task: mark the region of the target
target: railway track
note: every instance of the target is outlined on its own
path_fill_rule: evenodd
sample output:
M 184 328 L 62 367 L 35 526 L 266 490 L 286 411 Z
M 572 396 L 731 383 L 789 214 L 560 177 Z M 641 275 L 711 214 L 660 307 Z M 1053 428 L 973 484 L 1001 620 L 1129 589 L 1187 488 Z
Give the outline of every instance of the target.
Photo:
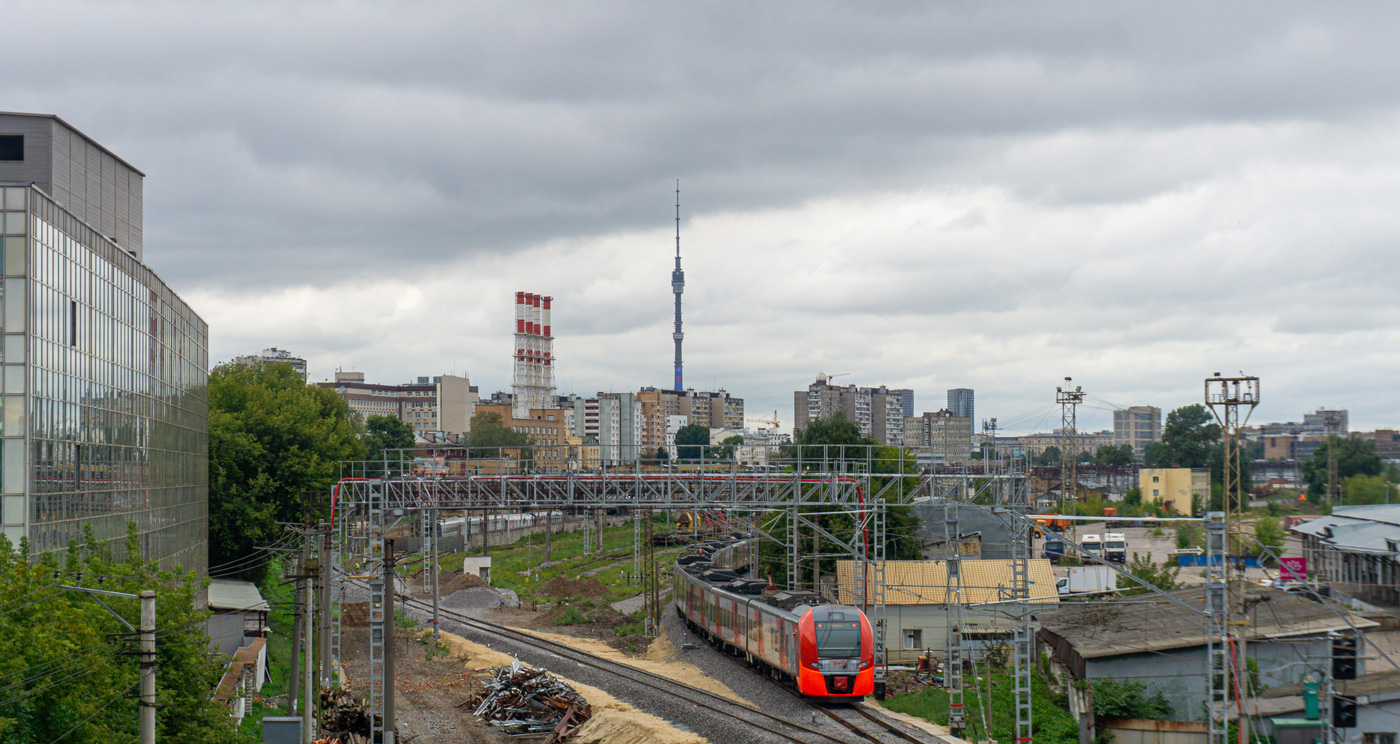
M 567 659 L 575 663 L 618 677 L 709 711 L 725 718 L 760 730 L 785 741 L 801 744 L 824 741 L 840 744 L 851 744 L 851 740 L 811 728 L 720 695 L 657 674 L 599 657 L 564 644 L 552 641 L 512 628 L 488 622 L 439 606 L 440 615 L 470 628 Z M 396 598 L 405 606 L 431 611 L 431 604 L 396 591 Z M 845 728 L 854 732 L 851 722 L 835 718 Z M 364 582 L 349 580 L 353 584 L 364 587 Z M 862 739 L 869 740 L 868 736 L 861 734 Z

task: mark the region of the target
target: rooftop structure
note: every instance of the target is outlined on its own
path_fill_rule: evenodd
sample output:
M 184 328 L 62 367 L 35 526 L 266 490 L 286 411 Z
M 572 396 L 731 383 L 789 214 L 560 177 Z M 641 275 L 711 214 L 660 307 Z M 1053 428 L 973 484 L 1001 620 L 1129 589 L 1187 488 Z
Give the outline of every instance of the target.
M 256 364 L 287 364 L 299 373 L 304 381 L 307 377 L 307 363 L 305 359 L 294 356 L 288 351 L 273 347 L 263 350 L 260 354 L 235 357 L 233 361 L 238 364 L 249 366 Z

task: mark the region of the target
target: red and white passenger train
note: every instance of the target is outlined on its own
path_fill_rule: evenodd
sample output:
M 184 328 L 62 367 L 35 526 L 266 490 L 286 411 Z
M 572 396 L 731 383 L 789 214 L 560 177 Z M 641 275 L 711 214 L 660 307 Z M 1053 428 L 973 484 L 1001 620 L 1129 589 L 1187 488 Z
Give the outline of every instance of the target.
M 874 692 L 875 663 L 873 630 L 865 614 L 856 607 L 825 604 L 812 592 L 772 592 L 767 581 L 744 578 L 754 559 L 755 539 L 727 538 L 697 545 L 678 559 L 675 580 L 676 611 L 693 631 L 722 650 L 794 688 L 806 698 L 834 701 L 856 701 Z

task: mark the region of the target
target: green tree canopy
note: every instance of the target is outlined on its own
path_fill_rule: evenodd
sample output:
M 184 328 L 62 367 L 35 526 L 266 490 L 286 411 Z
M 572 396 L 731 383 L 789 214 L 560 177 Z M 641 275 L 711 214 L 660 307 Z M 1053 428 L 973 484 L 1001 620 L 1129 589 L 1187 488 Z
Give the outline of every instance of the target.
M 1395 484 L 1391 482 L 1383 475 L 1371 475 L 1359 474 L 1346 479 L 1342 485 L 1343 502 L 1348 505 L 1363 505 L 1393 503 L 1400 503 L 1396 493 Z
M 1148 695 L 1146 682 L 1142 680 L 1131 680 L 1119 681 L 1109 678 L 1094 680 L 1090 684 L 1093 697 L 1093 708 L 1095 717 L 1158 720 L 1167 720 L 1172 713 L 1172 706 L 1161 691 Z
M 1209 468 L 1218 469 L 1221 457 L 1220 452 L 1221 431 L 1219 425 L 1212 422 L 1212 415 L 1203 405 L 1195 404 L 1172 410 L 1167 417 L 1161 440 L 1148 445 L 1143 462 L 1149 467 L 1168 468 Z
M 706 449 L 710 444 L 710 428 L 700 424 L 690 424 L 678 429 L 675 438 L 678 460 L 700 460 Z
M 212 571 L 218 574 L 218 566 L 241 562 L 232 572 L 254 581 L 261 579 L 265 564 L 262 560 L 247 561 L 260 543 L 268 543 L 283 536 L 278 522 L 301 520 L 301 492 L 330 490 L 339 477 L 341 461 L 365 459 L 365 447 L 358 430 L 358 417 L 333 389 L 309 386 L 288 364 L 251 365 L 221 364 L 209 376 L 210 435 L 209 478 L 209 558 Z
M 1243 546 L 1246 552 L 1267 559 L 1271 553 L 1275 556 L 1282 556 L 1286 536 L 1278 519 L 1270 516 L 1265 516 L 1258 519 L 1254 526 L 1254 544 Z
M 1308 497 L 1315 500 L 1325 495 L 1327 483 L 1327 466 L 1330 448 L 1336 443 L 1338 462 L 1338 477 L 1339 483 L 1357 475 L 1381 475 L 1383 470 L 1382 463 L 1376 452 L 1374 442 L 1356 437 L 1336 436 L 1320 443 L 1312 457 L 1302 463 L 1302 474 L 1308 485 Z
M 845 414 L 839 411 L 829 416 L 809 420 L 807 427 L 795 430 L 793 438 L 794 454 L 815 469 L 838 470 L 841 460 L 852 464 L 865 462 L 878 442 L 872 438 L 862 436 L 857 424 L 846 419 Z M 817 463 L 829 463 L 824 467 Z
M 711 458 L 718 461 L 728 461 L 734 459 L 738 449 L 744 442 L 743 436 L 738 435 L 734 435 L 721 440 L 720 444 L 714 447 L 709 454 Z
M 1054 466 L 1060 464 L 1062 455 L 1059 447 L 1055 446 L 1049 446 L 1044 449 L 1036 459 L 1036 464 L 1044 466 Z
M 415 438 L 412 426 L 395 416 L 375 414 L 366 418 L 364 439 L 368 450 L 367 460 L 383 460 L 386 450 L 396 450 L 412 448 L 415 444 Z
M 1093 456 L 1093 464 L 1104 466 L 1129 466 L 1135 463 L 1132 445 L 1127 444 L 1121 445 L 1101 445 Z
M 528 447 L 533 444 L 533 439 L 528 435 L 506 426 L 500 414 L 495 412 L 479 412 L 473 416 L 471 423 L 471 431 L 468 437 L 468 445 L 471 449 L 470 453 L 472 457 L 485 458 L 496 458 L 501 456 L 500 448 Z M 528 453 L 522 453 L 521 459 L 528 459 Z
M 1177 580 L 1181 567 L 1171 567 L 1164 564 L 1158 564 L 1153 561 L 1150 554 L 1141 555 L 1134 552 L 1127 568 L 1128 573 L 1149 585 L 1164 591 L 1168 591 L 1181 587 Z M 1146 586 L 1118 577 L 1120 587 L 1131 587 L 1122 592 L 1123 595 L 1144 594 L 1153 591 Z
M 122 560 L 87 528 L 85 544 L 73 540 L 62 566 L 56 554 L 47 554 L 33 564 L 0 535 L 0 596 L 7 602 L 0 623 L 0 742 L 20 744 L 136 742 L 138 727 L 137 687 L 139 671 L 135 636 L 90 595 L 58 588 L 80 584 L 127 594 L 156 591 L 157 657 L 157 741 L 199 744 L 253 744 L 237 732 L 224 704 L 212 699 L 225 659 L 210 654 L 203 623 L 208 614 L 194 610 L 200 583 L 194 572 L 174 576 L 141 561 L 141 538 L 134 523 L 130 523 Z M 131 625 L 139 625 L 140 601 L 134 598 L 103 596 L 100 600 Z

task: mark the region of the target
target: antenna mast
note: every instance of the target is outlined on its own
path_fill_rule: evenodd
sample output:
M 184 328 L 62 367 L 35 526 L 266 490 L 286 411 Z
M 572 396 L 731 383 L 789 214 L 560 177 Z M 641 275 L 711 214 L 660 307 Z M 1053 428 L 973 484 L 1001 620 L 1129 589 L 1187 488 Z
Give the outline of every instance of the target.
M 681 267 L 680 244 L 680 226 L 679 179 L 676 183 L 676 244 L 675 267 L 672 274 L 672 288 L 674 296 L 674 329 L 673 333 L 674 347 L 674 388 L 677 392 L 684 390 L 683 383 L 682 344 L 683 340 L 682 323 L 682 295 L 684 287 L 684 273 Z

